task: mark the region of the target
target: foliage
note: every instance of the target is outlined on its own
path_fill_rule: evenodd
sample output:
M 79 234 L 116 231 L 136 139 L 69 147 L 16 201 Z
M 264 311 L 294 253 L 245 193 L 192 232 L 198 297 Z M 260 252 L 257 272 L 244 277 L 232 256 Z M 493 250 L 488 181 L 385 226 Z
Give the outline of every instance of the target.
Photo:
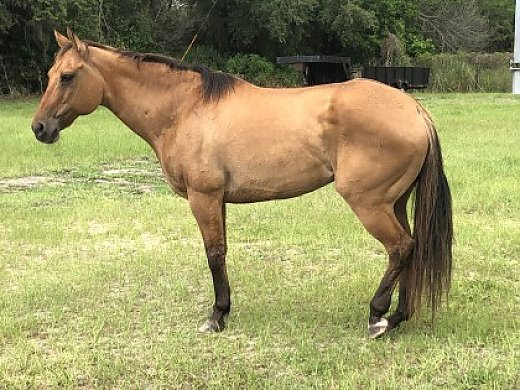
M 220 70 L 224 71 L 226 67 L 226 63 L 227 59 L 220 54 L 217 50 L 210 46 L 200 45 L 194 47 L 190 50 L 186 56 L 185 60 L 189 62 L 203 64 L 211 68 L 216 70 Z
M 212 22 L 206 25 L 200 37 L 202 42 L 226 52 L 254 52 L 271 59 L 278 55 L 311 54 L 325 54 L 348 55 L 356 62 L 366 62 L 378 57 L 381 43 L 389 31 L 395 34 L 405 42 L 420 47 L 414 42 L 422 41 L 416 20 L 417 10 L 412 0 L 380 0 L 375 2 L 367 0 L 325 0 L 321 1 L 311 0 L 290 1 L 282 0 L 261 1 L 251 0 L 243 1 L 231 0 L 218 2 L 213 13 Z M 205 15 L 213 5 L 213 0 L 188 1 L 195 13 Z
M 389 36 L 394 36 L 401 45 L 393 63 L 406 64 L 409 58 L 443 51 L 480 50 L 497 51 L 512 50 L 514 3 L 509 0 L 245 0 L 54 0 L 10 0 L 0 2 L 0 94 L 15 94 L 41 91 L 46 82 L 46 72 L 50 65 L 56 48 L 52 33 L 53 28 L 64 31 L 67 26 L 88 39 L 138 51 L 158 51 L 166 54 L 181 56 L 197 32 L 193 55 L 187 57 L 220 69 L 225 69 L 227 59 L 239 54 L 256 54 L 273 63 L 276 56 L 303 54 L 341 55 L 351 57 L 353 64 L 366 65 L 385 63 L 384 46 Z
M 509 0 L 479 0 L 478 3 L 483 15 L 488 18 L 491 31 L 491 38 L 489 44 L 488 50 L 492 52 L 495 51 L 513 51 L 515 5 L 515 1 Z
M 461 53 L 445 53 L 432 55 L 430 54 L 420 56 L 416 60 L 416 64 L 429 67 L 431 71 L 429 90 L 436 92 L 510 92 L 512 82 L 509 67 L 509 62 L 512 58 L 511 53 Z
M 297 73 L 287 66 L 281 67 L 275 67 L 272 62 L 256 54 L 237 54 L 229 59 L 226 64 L 226 70 L 231 73 L 243 78 L 248 81 L 257 85 L 264 86 L 294 86 L 301 82 L 301 76 Z
M 146 1 L 134 0 L 38 0 L 31 2 L 20 0 L 12 0 L 0 3 L 0 93 L 23 93 L 40 91 L 45 83 L 45 74 L 52 61 L 52 56 L 56 48 L 52 32 L 54 28 L 65 32 L 66 27 L 70 27 L 82 37 L 138 51 L 159 51 L 170 52 L 177 51 L 186 46 L 192 34 L 193 21 L 189 20 L 186 7 L 167 0 L 150 0 Z
M 443 52 L 482 50 L 489 44 L 490 37 L 489 22 L 484 15 L 482 15 L 476 0 L 418 0 L 418 6 L 419 12 L 418 16 L 424 35 L 432 40 L 437 48 Z
M 256 54 L 238 54 L 228 59 L 226 67 L 230 73 L 236 74 L 253 83 L 260 85 L 268 85 L 271 76 L 274 72 L 274 66 L 271 62 Z
M 203 64 L 213 69 L 227 72 L 233 74 L 257 85 L 274 87 L 275 86 L 281 86 L 286 87 L 300 85 L 302 76 L 291 67 L 287 66 L 277 66 L 267 59 L 256 54 L 243 54 L 239 53 L 227 58 L 223 57 L 213 47 L 200 45 L 193 48 L 186 57 L 186 61 Z

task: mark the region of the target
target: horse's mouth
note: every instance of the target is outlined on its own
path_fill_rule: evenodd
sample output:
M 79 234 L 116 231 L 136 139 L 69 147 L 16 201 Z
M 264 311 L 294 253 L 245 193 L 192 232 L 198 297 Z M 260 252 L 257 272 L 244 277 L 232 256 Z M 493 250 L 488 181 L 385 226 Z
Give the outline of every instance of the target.
M 55 129 L 51 132 L 46 132 L 36 135 L 37 140 L 43 143 L 49 144 L 53 144 L 59 140 L 59 133 L 60 133 L 59 129 Z

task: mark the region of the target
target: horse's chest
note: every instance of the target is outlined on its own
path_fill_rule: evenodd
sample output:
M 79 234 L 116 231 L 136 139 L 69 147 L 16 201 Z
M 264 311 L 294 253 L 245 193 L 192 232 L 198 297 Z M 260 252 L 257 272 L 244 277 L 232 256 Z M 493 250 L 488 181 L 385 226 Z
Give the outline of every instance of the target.
M 187 198 L 187 188 L 186 183 L 182 175 L 176 174 L 171 174 L 167 172 L 165 172 L 165 176 L 173 191 L 177 194 L 184 198 Z
M 187 191 L 187 189 L 185 183 L 176 181 L 168 180 L 169 183 L 173 191 L 178 195 L 186 199 L 188 198 Z
M 161 160 L 161 164 L 164 175 L 167 181 L 174 192 L 184 198 L 187 198 L 187 187 L 184 175 L 180 165 L 173 159 L 169 158 L 165 158 L 167 159 Z

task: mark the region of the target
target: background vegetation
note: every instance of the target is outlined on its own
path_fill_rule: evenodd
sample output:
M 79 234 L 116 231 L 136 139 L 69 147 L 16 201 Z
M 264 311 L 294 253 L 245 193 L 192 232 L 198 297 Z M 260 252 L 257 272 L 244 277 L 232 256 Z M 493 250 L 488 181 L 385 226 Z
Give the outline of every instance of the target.
M 454 250 L 454 276 L 449 308 L 440 311 L 435 329 L 430 328 L 428 312 L 380 341 L 366 339 L 367 305 L 387 265 L 385 251 L 362 227 L 332 186 L 293 200 L 247 205 L 232 205 L 228 208 L 229 274 L 235 297 L 228 330 L 218 335 L 199 335 L 196 330 L 209 312 L 213 292 L 200 234 L 186 201 L 172 194 L 149 147 L 103 108 L 77 121 L 54 146 L 38 144 L 29 128 L 36 101 L 3 101 L 0 106 L 2 150 L 0 154 L 0 285 L 0 388 L 11 389 L 223 389 L 518 389 L 520 385 L 520 214 L 520 146 L 517 135 L 520 118 L 520 100 L 510 95 L 470 94 L 425 94 L 422 101 L 436 118 L 445 157 L 445 168 L 453 191 L 456 240 Z
M 514 19 L 514 1 L 507 0 L 244 0 L 5 0 L 0 3 L 0 93 L 13 95 L 42 91 L 46 82 L 46 72 L 52 62 L 52 56 L 56 49 L 52 34 L 54 28 L 64 31 L 66 26 L 73 28 L 81 37 L 139 51 L 157 51 L 176 56 L 183 53 L 195 34 L 199 32 L 194 50 L 187 60 L 199 60 L 221 70 L 240 74 L 262 85 L 294 85 L 299 79 L 288 70 L 274 66 L 275 56 L 302 54 L 347 55 L 358 65 L 381 64 L 412 64 L 416 58 L 431 65 L 435 74 L 433 90 L 502 90 L 509 76 L 507 55 L 498 55 L 493 62 L 497 67 L 485 69 L 498 73 L 476 87 L 475 80 L 466 85 L 467 76 L 464 69 L 476 66 L 474 61 L 464 59 L 460 56 L 446 57 L 445 53 L 470 52 L 507 52 L 512 50 Z M 454 68 L 462 72 L 454 77 L 452 68 L 444 68 L 448 58 L 458 61 Z M 438 81 L 447 72 L 448 79 L 457 78 L 459 82 Z M 480 80 L 480 70 L 472 70 L 474 79 Z M 208 13 L 207 22 L 201 24 Z
M 488 91 L 503 92 L 510 92 L 512 84 L 512 76 L 509 67 L 509 63 L 512 58 L 511 53 L 477 53 L 460 52 L 456 53 L 424 54 L 417 57 L 414 61 L 414 65 L 425 66 L 431 68 L 429 90 L 433 92 L 484 92 Z

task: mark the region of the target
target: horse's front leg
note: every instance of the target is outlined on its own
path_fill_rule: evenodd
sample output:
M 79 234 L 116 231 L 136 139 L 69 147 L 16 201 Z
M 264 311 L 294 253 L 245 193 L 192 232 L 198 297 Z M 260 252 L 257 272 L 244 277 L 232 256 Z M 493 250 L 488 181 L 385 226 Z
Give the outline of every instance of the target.
M 202 234 L 209 267 L 212 274 L 215 298 L 215 302 L 213 306 L 213 312 L 209 318 L 198 330 L 202 332 L 217 332 L 223 330 L 225 326 L 225 318 L 229 312 L 231 304 L 230 297 L 230 291 L 225 262 L 226 251 L 225 216 L 225 205 L 223 199 L 223 193 L 219 192 L 207 193 L 198 192 L 188 189 L 188 200 L 192 211 L 197 221 L 199 227 Z

